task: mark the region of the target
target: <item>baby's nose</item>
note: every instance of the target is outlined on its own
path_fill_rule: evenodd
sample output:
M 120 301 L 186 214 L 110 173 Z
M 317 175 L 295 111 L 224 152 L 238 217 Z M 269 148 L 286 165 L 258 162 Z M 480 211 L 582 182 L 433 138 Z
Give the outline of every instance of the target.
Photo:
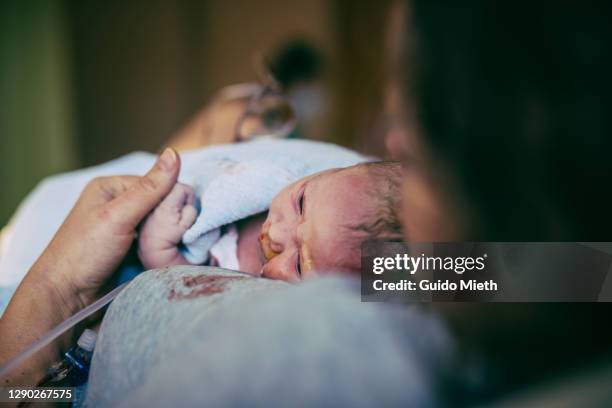
M 284 246 L 283 244 L 287 238 L 285 229 L 281 228 L 276 225 L 272 225 L 268 231 L 269 242 L 270 248 L 274 251 L 279 253 L 283 251 Z
M 271 250 L 277 254 L 281 253 L 283 250 L 283 246 L 281 243 L 270 236 L 269 245 Z
M 278 245 L 272 242 L 269 234 L 269 230 L 266 232 L 262 232 L 259 238 L 263 255 L 266 260 L 269 261 L 280 253 L 278 249 Z

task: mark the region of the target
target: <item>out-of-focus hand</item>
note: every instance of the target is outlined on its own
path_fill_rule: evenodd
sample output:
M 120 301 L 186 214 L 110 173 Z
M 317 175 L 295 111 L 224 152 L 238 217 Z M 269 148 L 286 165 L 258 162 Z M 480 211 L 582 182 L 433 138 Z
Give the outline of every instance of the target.
M 225 100 L 221 98 L 217 98 L 209 103 L 206 107 L 199 111 L 184 128 L 180 129 L 168 142 L 166 146 L 174 148 L 179 151 L 185 151 L 213 145 L 232 143 L 236 141 L 235 136 L 238 121 L 246 108 L 246 101 L 241 99 Z

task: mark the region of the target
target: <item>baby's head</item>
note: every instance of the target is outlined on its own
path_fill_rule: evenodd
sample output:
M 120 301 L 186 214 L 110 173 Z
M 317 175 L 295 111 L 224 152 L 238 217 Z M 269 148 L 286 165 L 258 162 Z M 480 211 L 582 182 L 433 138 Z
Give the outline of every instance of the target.
M 265 261 L 262 271 L 262 276 L 294 282 L 327 272 L 359 272 L 361 257 L 360 250 L 362 242 L 369 239 L 398 239 L 402 237 L 399 220 L 396 211 L 399 207 L 401 168 L 398 162 L 375 162 L 356 165 L 348 168 L 328 170 L 302 179 L 282 190 L 271 203 L 267 218 L 261 229 L 260 240 L 263 257 Z

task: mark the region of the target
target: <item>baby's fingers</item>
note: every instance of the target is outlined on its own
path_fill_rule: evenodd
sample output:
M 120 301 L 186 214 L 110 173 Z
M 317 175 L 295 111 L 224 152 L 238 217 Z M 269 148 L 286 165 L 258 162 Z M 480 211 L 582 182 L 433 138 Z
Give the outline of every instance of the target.
M 176 184 L 166 198 L 162 201 L 161 206 L 169 209 L 182 210 L 183 207 L 187 205 L 193 205 L 195 200 L 195 196 L 193 188 L 187 185 L 180 183 L 176 183 Z
M 181 212 L 181 217 L 179 222 L 180 226 L 186 230 L 191 227 L 194 223 L 197 217 L 197 211 L 195 207 L 190 204 L 186 204 L 183 208 Z

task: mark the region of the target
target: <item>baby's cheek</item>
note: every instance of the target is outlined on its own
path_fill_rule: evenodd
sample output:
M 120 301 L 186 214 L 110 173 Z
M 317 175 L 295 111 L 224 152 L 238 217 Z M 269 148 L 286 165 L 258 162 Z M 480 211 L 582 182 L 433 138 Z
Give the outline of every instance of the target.
M 303 271 L 308 271 L 310 276 L 310 274 L 314 275 L 315 273 L 309 248 L 308 242 L 304 242 L 304 244 L 302 247 L 302 255 L 301 255 Z
M 352 248 L 344 242 L 330 242 L 329 245 L 330 251 L 327 252 L 326 256 L 319 256 L 315 261 L 317 270 L 315 271 L 313 267 L 308 270 L 315 272 L 313 276 L 321 275 L 340 274 L 348 273 L 353 275 L 359 275 L 361 271 L 361 249 L 359 245 L 357 248 Z

